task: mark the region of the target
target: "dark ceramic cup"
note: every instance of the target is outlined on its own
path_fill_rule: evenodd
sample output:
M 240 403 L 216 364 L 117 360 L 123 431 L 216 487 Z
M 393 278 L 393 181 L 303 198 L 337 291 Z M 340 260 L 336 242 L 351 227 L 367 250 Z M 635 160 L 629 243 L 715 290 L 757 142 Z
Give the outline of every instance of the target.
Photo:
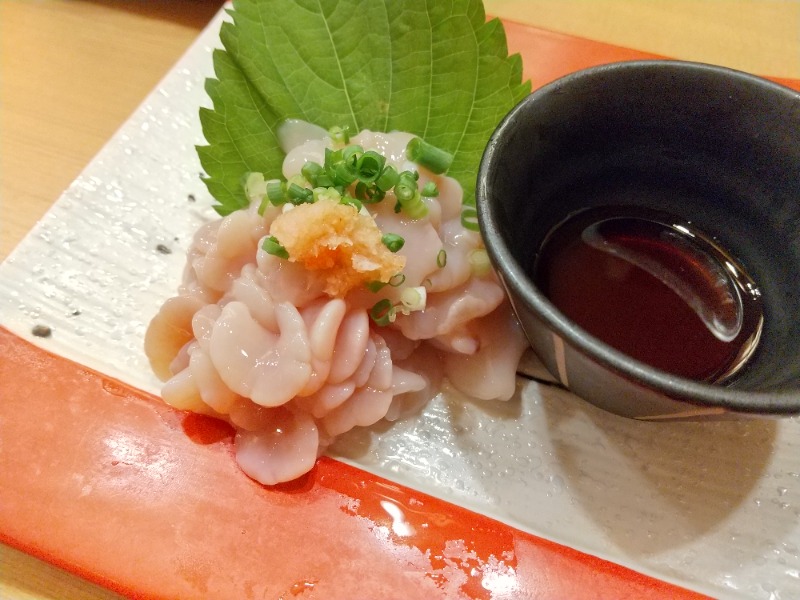
M 747 74 L 715 66 L 675 61 L 641 61 L 605 65 L 569 75 L 532 93 L 509 113 L 491 137 L 480 166 L 476 194 L 479 221 L 490 257 L 507 290 L 529 342 L 550 372 L 577 395 L 613 413 L 646 420 L 718 418 L 749 415 L 782 416 L 800 414 L 800 93 Z M 698 382 L 655 369 L 618 351 L 589 334 L 565 317 L 537 287 L 528 273 L 547 233 L 567 216 L 583 209 L 607 204 L 643 206 L 683 217 L 714 238 L 745 266 L 762 291 L 764 327 L 756 350 L 741 372 L 726 385 Z

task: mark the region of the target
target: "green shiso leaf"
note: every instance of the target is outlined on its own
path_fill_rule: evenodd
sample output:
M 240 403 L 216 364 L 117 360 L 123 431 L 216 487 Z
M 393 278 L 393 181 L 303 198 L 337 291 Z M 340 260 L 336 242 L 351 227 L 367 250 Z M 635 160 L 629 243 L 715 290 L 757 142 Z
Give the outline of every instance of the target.
M 474 202 L 475 173 L 488 138 L 503 116 L 531 90 L 529 82 L 521 83 L 522 64 L 519 55 L 508 56 L 504 29 L 498 19 L 487 22 L 481 0 L 233 0 L 232 21 L 223 24 L 220 35 L 224 50 L 216 50 L 213 57 L 216 79 L 208 80 L 206 89 L 214 108 L 200 110 L 201 125 L 208 145 L 197 148 L 208 188 L 219 204 L 215 208 L 223 216 L 248 205 L 241 183 L 244 173 L 261 172 L 266 179 L 280 177 L 284 155 L 275 136 L 279 123 L 290 118 L 302 119 L 326 128 L 341 126 L 351 130 L 408 131 L 455 156 L 448 173 L 463 185 L 466 205 Z

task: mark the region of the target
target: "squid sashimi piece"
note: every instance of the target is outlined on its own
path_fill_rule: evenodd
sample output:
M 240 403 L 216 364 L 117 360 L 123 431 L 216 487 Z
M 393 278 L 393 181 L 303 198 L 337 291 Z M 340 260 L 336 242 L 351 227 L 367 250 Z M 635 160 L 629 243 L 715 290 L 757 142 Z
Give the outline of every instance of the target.
M 416 286 L 421 285 L 423 281 L 440 268 L 437 262 L 437 258 L 444 245 L 442 238 L 426 217 L 421 219 L 411 219 L 401 213 L 395 213 L 390 205 L 381 203 L 376 209 L 375 219 L 381 230 L 385 232 L 401 236 L 405 242 L 398 254 L 405 257 L 406 262 L 402 272 L 405 278 L 404 283 L 408 286 Z
M 294 413 L 282 407 L 270 409 L 271 423 L 263 429 L 256 431 L 239 430 L 235 437 L 235 450 L 237 462 L 246 474 L 257 481 L 269 485 L 292 480 L 309 471 L 315 463 L 319 447 L 319 436 L 317 427 L 312 418 L 302 413 Z
M 444 292 L 429 294 L 427 305 L 424 311 L 418 311 L 396 321 L 395 325 L 409 339 L 430 339 L 440 335 L 447 335 L 461 325 L 491 312 L 501 304 L 505 296 L 501 287 L 493 281 L 485 278 L 473 278 L 465 286 Z
M 471 323 L 461 325 L 449 332 L 432 338 L 429 342 L 435 348 L 448 352 L 469 355 L 474 354 L 480 348 L 480 341 L 471 327 Z
M 216 415 L 215 411 L 203 402 L 196 382 L 189 369 L 184 369 L 166 382 L 162 389 L 162 398 L 164 402 L 176 409 L 184 411 L 189 411 L 203 414 Z
M 254 264 L 247 264 L 242 269 L 241 274 L 232 285 L 228 298 L 242 302 L 247 305 L 252 316 L 264 327 L 274 333 L 279 332 L 275 315 L 275 301 L 263 286 L 263 275 Z
M 274 414 L 275 408 L 262 406 L 257 404 L 246 398 L 239 397 L 232 405 L 227 416 L 230 423 L 238 429 L 243 429 L 249 431 L 256 431 L 268 429 L 274 424 Z
M 335 436 L 350 430 L 357 425 L 362 426 L 372 425 L 384 417 L 392 401 L 392 363 L 391 354 L 385 342 L 377 335 L 370 336 L 377 350 L 376 360 L 368 379 L 362 387 L 358 388 L 348 400 L 327 414 L 322 421 L 326 431 L 330 435 Z
M 346 432 L 356 426 L 367 426 L 372 425 L 385 417 L 393 398 L 391 388 L 380 390 L 375 388 L 365 387 L 354 392 L 347 402 L 324 417 L 323 422 L 327 433 L 332 436 L 336 436 Z
M 393 365 L 391 387 L 393 396 L 399 396 L 408 393 L 419 391 L 423 389 L 427 386 L 427 382 L 424 377 L 411 371 L 406 370 Z
M 303 317 L 309 329 L 309 339 L 311 354 L 312 375 L 304 388 L 299 392 L 298 396 L 308 396 L 316 392 L 325 385 L 329 375 L 337 338 L 341 325 L 346 313 L 347 306 L 344 300 L 336 298 L 309 308 L 303 311 Z
M 198 253 L 190 257 L 190 264 L 196 279 L 205 287 L 221 292 L 228 291 L 244 265 L 253 261 L 253 257 L 257 250 L 258 237 L 254 237 L 254 232 L 264 234 L 260 227 L 254 226 L 254 220 L 248 211 L 238 211 L 230 215 L 222 221 L 216 232 L 216 238 L 204 254 Z M 200 248 L 207 248 L 203 244 Z
M 416 168 L 416 165 L 408 160 L 406 156 L 406 149 L 408 144 L 414 136 L 409 133 L 396 131 L 391 133 L 387 133 L 367 130 L 363 130 L 357 135 L 351 138 L 351 143 L 360 145 L 365 148 L 369 148 L 375 150 L 386 157 L 387 163 L 392 165 L 399 171 Z
M 296 398 L 295 403 L 317 418 L 321 418 L 348 400 L 358 388 L 363 387 L 369 379 L 378 358 L 378 352 L 374 340 L 369 336 L 367 346 L 355 371 L 349 378 L 342 382 L 328 383 L 315 393 L 307 397 Z
M 302 317 L 295 307 L 287 303 L 278 304 L 275 309 L 277 322 L 280 333 L 276 335 L 262 327 L 250 314 L 246 305 L 240 302 L 233 301 L 224 306 L 210 339 L 209 353 L 215 368 L 226 385 L 238 394 L 249 398 L 262 406 L 276 406 L 288 402 L 304 388 L 311 376 L 311 354 L 306 327 Z
M 222 308 L 217 304 L 211 304 L 203 307 L 195 313 L 191 323 L 193 333 L 197 342 L 203 349 L 208 350 L 208 345 L 217 320 L 221 314 Z
M 378 361 L 386 355 L 379 353 L 379 348 L 377 344 L 377 340 L 382 338 L 376 335 L 370 335 L 365 353 L 363 359 L 356 370 L 347 381 L 351 381 L 358 388 L 365 386 L 371 377 L 375 376 L 374 372 Z
M 390 421 L 394 421 L 416 413 L 426 405 L 440 390 L 444 376 L 441 354 L 428 344 L 423 342 L 414 352 L 403 359 L 394 361 L 393 384 L 394 398 L 385 418 Z M 405 380 L 403 372 L 413 374 L 422 379 L 424 385 L 418 388 L 410 381 Z
M 215 368 L 210 358 L 202 348 L 195 346 L 190 354 L 189 370 L 198 389 L 201 400 L 219 414 L 228 414 L 232 406 L 240 397 L 224 383 Z
M 402 360 L 411 356 L 423 343 L 419 340 L 412 340 L 406 337 L 397 329 L 386 327 L 381 332 L 381 336 L 389 347 L 394 361 Z
M 176 374 L 185 369 L 188 368 L 190 359 L 189 350 L 197 345 L 195 341 L 191 341 L 182 347 L 169 366 L 170 373 Z
M 478 232 L 468 230 L 463 227 L 459 219 L 445 222 L 442 227 L 443 247 L 446 253 L 446 261 L 444 267 L 438 269 L 429 276 L 430 283 L 427 287 L 429 293 L 445 291 L 465 284 L 471 278 L 473 269 L 470 259 L 471 253 L 482 247 L 482 241 Z
M 471 327 L 479 340 L 479 349 L 471 355 L 442 352 L 445 373 L 453 385 L 462 392 L 476 398 L 484 400 L 508 400 L 514 394 L 516 387 L 516 371 L 520 358 L 529 344 L 517 323 L 508 303 L 504 304 L 489 315 L 474 322 Z
M 163 381 L 168 380 L 173 374 L 170 365 L 178 354 L 194 337 L 192 329 L 192 321 L 194 314 L 204 306 L 204 302 L 196 296 L 181 296 L 167 299 L 149 325 L 145 335 L 145 352 L 152 368 L 157 377 Z
M 318 419 L 323 417 L 332 410 L 346 401 L 352 396 L 356 389 L 355 383 L 351 380 L 346 381 L 338 384 L 327 384 L 310 396 L 296 398 L 294 402 L 297 407 L 309 413 L 314 417 Z
M 460 222 L 461 215 L 463 207 L 463 191 L 459 183 L 455 179 L 446 176 L 427 174 L 427 177 L 421 177 L 421 186 L 428 180 L 433 180 L 439 190 L 439 194 L 436 199 L 441 208 L 441 217 L 443 222 L 454 220 Z
M 263 221 L 254 217 L 255 206 L 251 206 L 249 210 L 231 213 L 230 219 L 224 219 L 218 233 L 214 248 L 218 256 L 223 258 L 232 259 L 245 255 L 251 260 L 256 244 L 266 233 Z
M 387 421 L 394 421 L 409 413 L 406 412 L 407 407 L 420 408 L 423 404 L 428 402 L 432 396 L 431 394 L 426 394 L 423 400 L 418 396 L 419 392 L 428 391 L 428 380 L 420 374 L 403 369 L 395 365 L 393 367 L 392 380 L 392 401 L 384 416 Z M 415 400 L 422 400 L 420 404 Z
M 279 129 L 279 135 L 281 146 L 286 154 L 283 164 L 283 174 L 287 179 L 299 172 L 308 161 L 324 164 L 325 150 L 330 140 L 325 140 L 329 133 L 320 127 L 318 130 L 306 129 L 297 135 L 297 131 L 289 131 L 290 137 L 282 137 L 281 129 Z M 289 128 L 283 128 L 285 132 Z
M 362 363 L 370 337 L 369 318 L 365 310 L 353 310 L 346 315 L 340 327 L 333 353 L 331 369 L 328 378 L 328 382 L 333 384 L 340 383 L 352 376 Z
M 256 255 L 256 259 L 259 270 L 263 276 L 262 285 L 275 303 L 288 302 L 299 308 L 304 307 L 320 297 L 323 293 L 324 281 L 314 276 L 312 272 L 305 270 L 302 266 L 279 258 L 259 249 Z

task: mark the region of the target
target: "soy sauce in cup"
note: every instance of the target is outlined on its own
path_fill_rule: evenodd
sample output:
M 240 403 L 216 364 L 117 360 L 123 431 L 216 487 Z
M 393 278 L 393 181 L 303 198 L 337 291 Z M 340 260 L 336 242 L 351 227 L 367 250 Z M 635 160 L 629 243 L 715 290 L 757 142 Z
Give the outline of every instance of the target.
M 728 380 L 743 367 L 757 346 L 763 323 L 761 296 L 759 289 L 740 264 L 711 238 L 687 222 L 661 212 L 636 207 L 601 207 L 580 210 L 552 229 L 546 237 L 533 266 L 534 279 L 547 298 L 566 316 L 593 336 L 634 358 L 664 371 L 700 381 L 717 382 Z

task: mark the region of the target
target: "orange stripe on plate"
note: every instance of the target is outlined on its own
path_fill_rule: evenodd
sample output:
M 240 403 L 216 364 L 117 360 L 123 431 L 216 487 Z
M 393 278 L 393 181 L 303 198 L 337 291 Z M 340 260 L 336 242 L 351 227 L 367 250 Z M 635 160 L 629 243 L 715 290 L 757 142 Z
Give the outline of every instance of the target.
M 0 529 L 1 540 L 117 591 L 138 598 L 359 598 L 510 597 L 563 598 L 693 598 L 697 595 L 608 562 L 513 529 L 491 519 L 323 457 L 307 476 L 293 483 L 269 488 L 257 484 L 237 470 L 232 451 L 232 431 L 226 424 L 204 417 L 179 413 L 153 398 L 42 350 L 0 328 Z

